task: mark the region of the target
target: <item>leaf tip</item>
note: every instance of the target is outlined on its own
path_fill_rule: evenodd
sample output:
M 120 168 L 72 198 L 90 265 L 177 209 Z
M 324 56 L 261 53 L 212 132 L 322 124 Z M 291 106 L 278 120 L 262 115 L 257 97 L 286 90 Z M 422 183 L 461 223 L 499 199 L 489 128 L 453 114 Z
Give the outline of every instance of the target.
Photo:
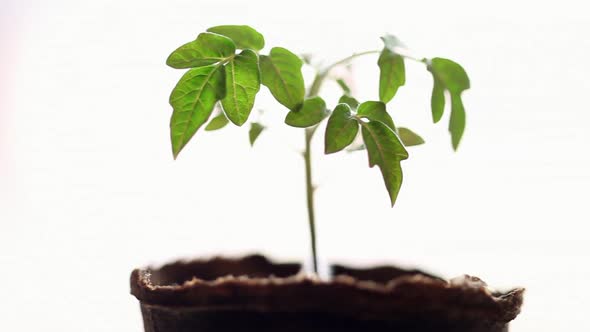
M 392 208 L 394 207 L 397 199 L 397 192 L 391 192 L 389 189 L 388 191 L 391 207 Z
M 458 149 L 462 138 L 462 133 L 460 134 L 453 132 L 451 132 L 451 141 L 453 150 L 455 153 Z
M 167 57 L 167 58 L 165 62 L 166 65 L 170 67 L 175 69 L 179 69 L 174 65 L 174 61 L 173 58 L 174 52 Z
M 328 155 L 329 154 L 333 153 L 335 151 L 331 151 L 333 150 L 326 144 L 325 143 L 324 150 L 324 154 Z
M 397 200 L 398 192 L 399 192 L 399 188 L 398 187 L 398 191 L 394 192 L 389 192 L 391 207 L 392 208 L 394 207 Z

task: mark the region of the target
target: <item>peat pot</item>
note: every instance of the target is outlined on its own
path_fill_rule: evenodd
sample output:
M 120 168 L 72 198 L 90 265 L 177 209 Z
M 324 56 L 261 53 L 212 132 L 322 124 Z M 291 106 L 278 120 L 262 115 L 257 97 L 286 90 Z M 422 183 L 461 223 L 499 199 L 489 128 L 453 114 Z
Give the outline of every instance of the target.
M 155 268 L 135 269 L 131 275 L 131 293 L 139 300 L 146 332 L 223 332 L 227 331 L 290 332 L 353 331 L 357 332 L 386 331 L 420 332 L 425 331 L 448 332 L 508 332 L 508 324 L 519 314 L 524 290 L 519 288 L 504 292 L 491 291 L 479 278 L 465 276 L 448 281 L 417 270 L 406 270 L 386 266 L 362 269 L 336 265 L 331 267 L 332 277 L 328 281 L 300 274 L 301 265 L 296 263 L 275 263 L 258 254 L 240 258 L 214 258 L 205 260 L 181 261 Z

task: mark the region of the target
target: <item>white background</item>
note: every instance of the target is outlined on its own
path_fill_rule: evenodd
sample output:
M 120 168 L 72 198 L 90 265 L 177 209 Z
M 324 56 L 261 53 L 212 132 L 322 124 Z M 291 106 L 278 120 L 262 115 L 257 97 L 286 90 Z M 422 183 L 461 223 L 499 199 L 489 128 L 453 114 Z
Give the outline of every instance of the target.
M 142 331 L 137 301 L 128 294 L 128 275 L 133 267 L 184 257 L 262 251 L 280 259 L 307 259 L 309 255 L 303 181 L 302 132 L 281 124 L 286 112 L 263 87 L 256 106 L 266 111 L 263 121 L 272 128 L 262 134 L 253 150 L 248 145 L 246 127 L 198 134 L 175 162 L 170 157 L 168 93 L 182 73 L 163 65 L 169 52 L 208 27 L 220 24 L 250 24 L 266 35 L 267 49 L 279 45 L 329 62 L 359 51 L 381 48 L 380 34 L 395 33 L 418 55 L 448 57 L 461 63 L 471 76 L 472 89 L 463 94 L 469 123 L 459 153 L 452 153 L 445 118 L 437 126 L 431 123 L 429 109 L 431 78 L 420 64 L 407 63 L 407 83 L 388 107 L 397 123 L 420 132 L 428 144 L 410 149 L 411 158 L 404 162 L 405 181 L 395 209 L 391 209 L 378 169 L 368 169 L 365 153 L 321 155 L 322 138 L 314 140 L 317 195 L 319 250 L 323 263 L 336 261 L 363 264 L 388 262 L 421 267 L 450 278 L 463 273 L 475 274 L 501 289 L 524 285 L 527 289 L 523 313 L 512 325 L 514 331 L 589 331 L 589 245 L 588 241 L 589 129 L 590 22 L 584 1 L 402 1 L 335 2 L 331 1 L 30 1 L 2 0 L 0 11 L 1 43 L 0 66 L 0 252 L 1 330 L 12 331 Z M 376 56 L 357 60 L 352 68 L 355 94 L 362 100 L 378 98 Z M 338 97 L 336 86 L 327 84 L 324 90 L 331 105 Z

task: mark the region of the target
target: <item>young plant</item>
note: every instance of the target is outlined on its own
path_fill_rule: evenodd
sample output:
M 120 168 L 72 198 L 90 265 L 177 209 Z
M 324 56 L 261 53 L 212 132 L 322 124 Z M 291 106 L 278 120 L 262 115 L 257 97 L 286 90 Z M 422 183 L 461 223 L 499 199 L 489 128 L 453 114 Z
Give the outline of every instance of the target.
M 303 59 L 283 47 L 273 47 L 267 55 L 259 52 L 266 46 L 262 34 L 247 25 L 224 25 L 210 28 L 191 41 L 179 47 L 167 58 L 167 65 L 177 69 L 189 69 L 182 77 L 173 90 L 169 101 L 173 109 L 170 125 L 173 155 L 175 159 L 184 147 L 199 129 L 206 124 L 205 131 L 221 129 L 230 122 L 240 127 L 247 122 L 261 85 L 265 85 L 277 101 L 288 109 L 285 120 L 287 125 L 304 129 L 305 141 L 304 151 L 306 192 L 314 271 L 317 272 L 317 259 L 314 204 L 314 189 L 311 164 L 311 141 L 321 121 L 327 119 L 324 141 L 325 153 L 329 154 L 348 149 L 366 149 L 370 167 L 379 166 L 392 206 L 395 202 L 402 183 L 401 162 L 409 157 L 406 147 L 425 143 L 421 137 L 409 129 L 397 126 L 387 111 L 386 104 L 393 99 L 399 88 L 405 84 L 405 60 L 410 60 L 424 66 L 433 77 L 431 108 L 433 122 L 437 123 L 443 115 L 446 101 L 450 100 L 450 118 L 448 127 L 453 148 L 457 149 L 465 127 L 465 112 L 461 98 L 462 92 L 470 87 L 469 79 L 464 69 L 457 63 L 444 58 L 418 58 L 411 56 L 396 37 L 388 35 L 381 38 L 384 44 L 382 49 L 357 53 L 318 70 L 313 81 L 307 91 L 302 73 Z M 379 53 L 377 64 L 380 72 L 379 81 L 379 100 L 359 102 L 350 94 L 350 90 L 343 80 L 328 76 L 332 69 L 338 66 L 347 64 L 356 57 Z M 323 82 L 328 78 L 336 80 L 344 92 L 337 105 L 329 108 L 319 94 Z M 252 145 L 264 128 L 261 124 L 252 121 L 249 134 Z M 350 146 L 360 134 L 363 145 Z M 220 105 L 220 112 L 209 120 L 216 105 Z

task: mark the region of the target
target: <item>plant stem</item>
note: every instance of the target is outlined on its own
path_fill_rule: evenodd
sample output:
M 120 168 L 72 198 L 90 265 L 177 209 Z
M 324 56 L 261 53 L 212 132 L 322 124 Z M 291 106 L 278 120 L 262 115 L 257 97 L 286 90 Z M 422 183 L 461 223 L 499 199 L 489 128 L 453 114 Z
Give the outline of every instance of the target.
M 318 273 L 317 236 L 316 238 L 315 220 L 314 197 L 315 187 L 313 183 L 311 160 L 311 141 L 318 125 L 305 129 L 305 147 L 303 153 L 305 164 L 305 173 L 306 191 L 307 203 L 308 219 L 310 231 L 312 255 L 313 269 L 316 274 Z M 354 59 L 361 56 L 371 54 L 376 54 L 382 52 L 379 50 L 372 50 L 354 54 L 333 63 L 317 73 L 308 92 L 307 97 L 311 97 L 315 96 L 319 93 L 322 83 L 332 69 L 338 66 L 345 64 Z M 410 55 L 405 52 L 398 53 L 408 59 L 419 62 L 426 63 L 426 59 L 419 59 Z
M 305 149 L 303 153 L 305 162 L 306 180 L 307 208 L 310 231 L 313 267 L 315 273 L 318 274 L 317 248 L 316 243 L 315 221 L 314 198 L 314 191 L 315 189 L 312 180 L 311 153 L 311 139 L 315 130 L 312 128 L 305 128 Z
M 322 70 L 317 74 L 311 86 L 309 96 L 317 95 L 322 84 L 324 80 L 331 70 L 337 66 L 345 64 L 350 61 L 357 57 L 369 54 L 381 53 L 379 50 L 372 50 L 368 51 L 353 54 L 353 55 L 349 56 L 338 61 L 333 63 Z
M 371 51 L 366 51 L 353 54 L 334 63 L 330 65 L 324 69 L 324 75 L 327 75 L 330 70 L 340 65 L 346 64 L 348 62 L 354 59 L 355 58 L 365 55 L 372 54 L 376 54 L 382 52 L 379 50 L 369 50 Z
M 317 243 L 315 227 L 314 193 L 315 189 L 312 177 L 311 154 L 311 140 L 317 128 L 318 125 L 305 129 L 305 145 L 303 153 L 305 164 L 305 171 L 306 191 L 307 205 L 308 219 L 310 231 L 312 255 L 313 267 L 314 272 L 318 275 L 318 266 Z M 321 74 L 318 73 L 315 77 L 311 87 L 308 93 L 308 97 L 312 97 L 318 94 L 321 84 L 322 79 Z

